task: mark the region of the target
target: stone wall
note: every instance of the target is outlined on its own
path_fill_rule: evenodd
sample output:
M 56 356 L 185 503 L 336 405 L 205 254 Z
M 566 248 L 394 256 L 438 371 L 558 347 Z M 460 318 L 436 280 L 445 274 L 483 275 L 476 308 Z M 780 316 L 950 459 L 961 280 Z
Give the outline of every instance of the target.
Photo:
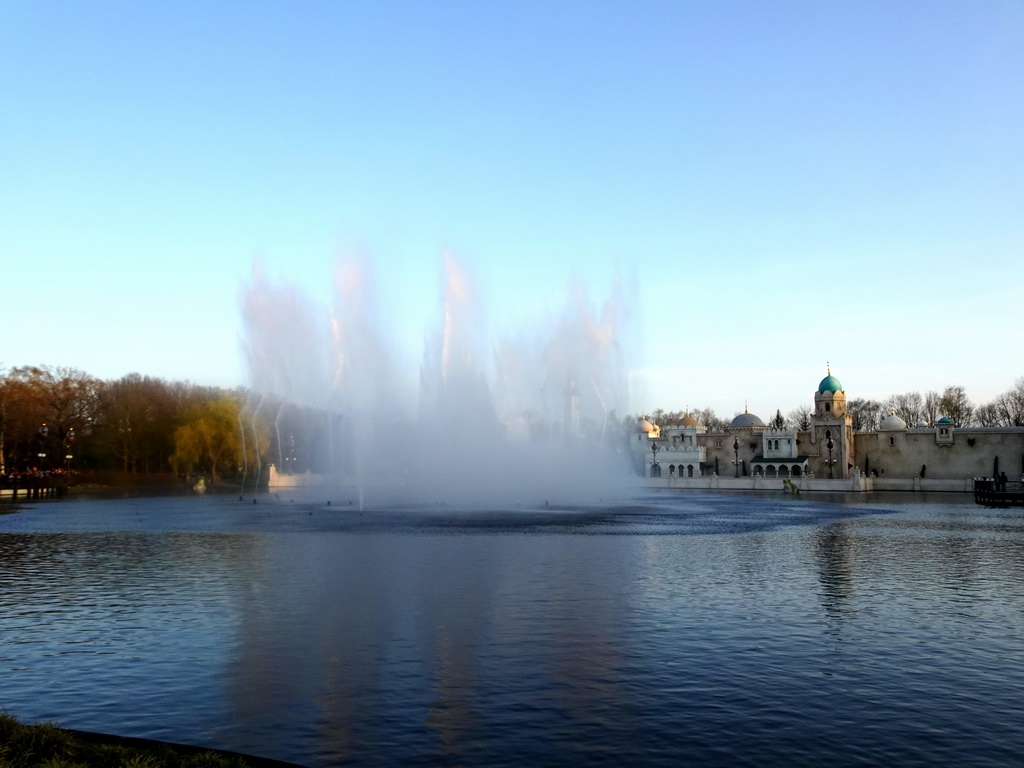
M 886 432 L 861 433 L 855 434 L 856 466 L 870 477 L 879 479 L 920 477 L 923 465 L 925 479 L 961 479 L 965 477 L 988 476 L 992 474 L 996 456 L 999 461 L 999 469 L 1013 479 L 1019 478 L 1024 470 L 1022 459 L 1024 452 L 1024 428 L 970 428 L 953 430 L 952 443 L 940 444 L 933 429 Z

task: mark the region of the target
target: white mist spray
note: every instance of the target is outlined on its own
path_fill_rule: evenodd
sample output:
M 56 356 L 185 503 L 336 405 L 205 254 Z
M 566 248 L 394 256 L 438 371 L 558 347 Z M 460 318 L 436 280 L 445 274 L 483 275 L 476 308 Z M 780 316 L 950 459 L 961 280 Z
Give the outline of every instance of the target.
M 565 309 L 539 333 L 500 339 L 490 337 L 471 275 L 448 254 L 443 258 L 438 321 L 427 331 L 418 382 L 402 381 L 392 345 L 383 332 L 379 302 L 369 262 L 357 257 L 342 259 L 335 270 L 333 307 L 324 311 L 291 286 L 271 284 L 258 266 L 243 296 L 243 315 L 253 395 L 276 403 L 275 423 L 282 421 L 284 407 L 322 414 L 320 430 L 306 430 L 333 482 L 372 502 L 395 501 L 486 504 L 580 502 L 606 498 L 628 484 L 629 465 L 610 425 L 626 402 L 627 388 L 621 336 L 624 298 L 619 284 L 599 312 L 592 309 L 581 285 L 573 287 Z M 415 415 L 406 406 L 418 399 Z

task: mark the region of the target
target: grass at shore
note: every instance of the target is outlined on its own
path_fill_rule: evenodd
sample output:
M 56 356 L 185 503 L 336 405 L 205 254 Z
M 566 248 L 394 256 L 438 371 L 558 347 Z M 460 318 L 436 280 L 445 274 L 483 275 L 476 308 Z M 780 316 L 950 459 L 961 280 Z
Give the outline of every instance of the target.
M 61 729 L 52 724 L 27 725 L 6 714 L 0 714 L 0 768 L 132 768 L 253 768 L 253 764 L 238 756 L 227 756 L 214 752 L 174 746 L 157 742 L 139 742 L 126 744 L 124 739 L 77 733 Z

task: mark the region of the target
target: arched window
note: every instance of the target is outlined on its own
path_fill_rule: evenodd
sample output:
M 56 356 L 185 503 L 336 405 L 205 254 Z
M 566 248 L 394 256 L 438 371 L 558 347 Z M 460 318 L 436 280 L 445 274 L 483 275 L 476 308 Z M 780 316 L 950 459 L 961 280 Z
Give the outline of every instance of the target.
M 775 450 L 779 450 L 780 446 L 779 440 L 775 440 L 774 443 L 774 448 Z
M 784 465 L 779 467 L 779 477 L 788 477 L 790 473 L 788 466 Z
M 797 465 L 792 467 L 792 476 L 795 477 L 799 477 L 801 474 L 801 466 Z
M 895 438 L 891 435 L 888 439 L 888 441 L 890 446 L 894 446 L 895 444 Z
M 777 473 L 775 465 L 770 465 L 767 467 L 766 476 L 769 477 L 775 477 Z
M 693 477 L 693 473 L 694 469 L 693 465 L 687 465 L 687 476 L 689 477 Z

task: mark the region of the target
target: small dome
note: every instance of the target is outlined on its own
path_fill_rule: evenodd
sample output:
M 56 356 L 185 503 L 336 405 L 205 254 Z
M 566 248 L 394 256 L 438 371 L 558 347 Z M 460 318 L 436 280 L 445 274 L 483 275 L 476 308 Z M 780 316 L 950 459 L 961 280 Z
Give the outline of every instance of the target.
M 698 421 L 687 411 L 681 421 L 681 425 L 685 427 L 695 427 L 699 426 Z
M 763 427 L 764 425 L 763 421 L 755 415 L 746 411 L 743 413 L 738 415 L 732 420 L 731 425 L 733 427 Z
M 936 424 L 952 424 L 952 420 L 947 417 L 943 416 L 936 421 Z
M 915 426 L 919 428 L 926 428 L 930 425 L 928 423 L 925 419 L 922 419 L 918 420 Z
M 883 419 L 879 426 L 879 431 L 902 431 L 907 429 L 907 425 L 905 421 L 893 413 L 892 413 L 884 419 Z
M 640 420 L 640 431 L 645 433 L 649 433 L 657 431 L 657 427 L 644 416 L 642 416 Z

